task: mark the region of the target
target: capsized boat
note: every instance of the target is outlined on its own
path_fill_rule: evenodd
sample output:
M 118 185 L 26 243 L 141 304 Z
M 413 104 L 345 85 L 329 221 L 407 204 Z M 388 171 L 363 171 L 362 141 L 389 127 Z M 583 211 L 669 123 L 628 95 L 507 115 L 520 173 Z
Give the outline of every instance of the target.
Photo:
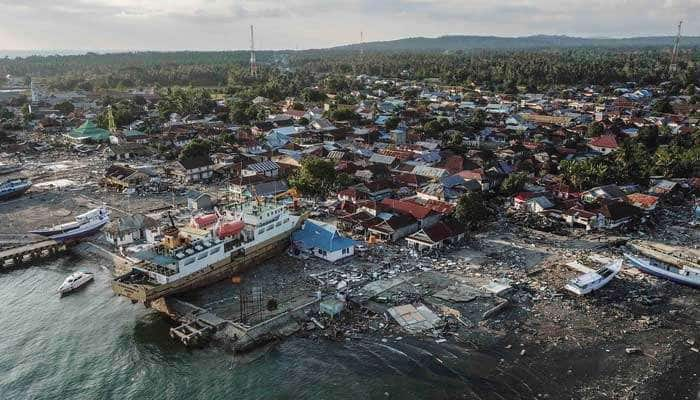
M 11 179 L 6 181 L 0 185 L 0 200 L 7 200 L 13 198 L 18 197 L 25 193 L 32 185 L 31 181 L 27 179 L 20 178 L 18 179 Z
M 577 295 L 585 295 L 604 286 L 608 283 L 620 272 L 622 265 L 622 259 L 618 259 L 613 261 L 594 272 L 589 272 L 571 280 L 564 288 Z
M 624 253 L 625 258 L 636 268 L 646 273 L 678 283 L 692 287 L 697 289 L 700 288 L 700 269 L 686 265 L 679 267 L 672 265 L 655 261 L 642 257 L 634 255 L 628 253 Z
M 58 289 L 59 294 L 63 295 L 64 294 L 71 292 L 81 287 L 93 279 L 94 275 L 89 272 L 79 271 L 75 272 L 65 279 Z
M 38 234 L 60 242 L 64 241 L 75 240 L 89 236 L 100 230 L 105 225 L 109 222 L 109 212 L 104 206 L 92 210 L 77 216 L 74 221 L 36 230 L 30 232 Z

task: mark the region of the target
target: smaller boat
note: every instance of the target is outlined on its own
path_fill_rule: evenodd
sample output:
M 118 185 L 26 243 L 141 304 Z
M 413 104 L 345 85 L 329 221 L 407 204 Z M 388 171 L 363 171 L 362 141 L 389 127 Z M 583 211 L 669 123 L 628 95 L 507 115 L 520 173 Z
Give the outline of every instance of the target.
M 19 178 L 17 179 L 11 179 L 6 181 L 0 185 L 0 200 L 7 200 L 13 198 L 18 197 L 25 193 L 32 185 L 32 183 L 29 179 Z
M 585 295 L 604 286 L 608 283 L 621 271 L 622 263 L 622 259 L 618 259 L 606 265 L 600 269 L 594 272 L 589 272 L 571 280 L 564 288 L 577 295 Z
M 81 287 L 93 279 L 94 275 L 89 272 L 79 271 L 75 272 L 65 279 L 58 289 L 59 294 L 63 295 L 67 293 L 71 292 Z
M 76 217 L 74 221 L 50 227 L 32 231 L 30 233 L 38 234 L 60 242 L 76 240 L 89 236 L 100 230 L 105 225 L 110 222 L 108 210 L 104 206 L 89 211 Z
M 692 267 L 687 265 L 679 267 L 672 265 L 655 261 L 628 253 L 624 253 L 625 258 L 636 268 L 646 273 L 662 278 L 698 289 L 700 289 L 700 269 Z

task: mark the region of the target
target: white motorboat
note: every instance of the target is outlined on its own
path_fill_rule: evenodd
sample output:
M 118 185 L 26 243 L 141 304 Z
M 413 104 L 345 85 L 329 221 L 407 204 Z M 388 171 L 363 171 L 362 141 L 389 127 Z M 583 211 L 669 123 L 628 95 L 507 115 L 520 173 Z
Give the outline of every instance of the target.
M 622 265 L 622 259 L 618 259 L 606 265 L 600 269 L 594 272 L 589 272 L 571 280 L 564 288 L 577 295 L 584 295 L 589 293 L 602 287 L 608 283 L 620 272 Z
M 679 267 L 667 264 L 627 253 L 624 253 L 625 258 L 636 268 L 646 273 L 678 283 L 698 289 L 700 289 L 700 269 L 686 265 Z
M 58 289 L 58 292 L 62 295 L 68 293 L 77 289 L 84 285 L 93 279 L 94 275 L 89 272 L 79 271 L 75 272 L 65 279 L 64 281 Z

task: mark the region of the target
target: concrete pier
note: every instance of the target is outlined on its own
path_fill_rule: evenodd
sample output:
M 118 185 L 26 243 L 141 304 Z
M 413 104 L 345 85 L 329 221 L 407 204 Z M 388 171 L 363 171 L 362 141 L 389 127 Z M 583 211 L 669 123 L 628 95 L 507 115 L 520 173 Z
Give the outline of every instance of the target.
M 0 268 L 17 268 L 24 264 L 32 262 L 39 259 L 52 257 L 59 253 L 67 249 L 66 244 L 58 242 L 54 240 L 44 240 L 0 251 Z

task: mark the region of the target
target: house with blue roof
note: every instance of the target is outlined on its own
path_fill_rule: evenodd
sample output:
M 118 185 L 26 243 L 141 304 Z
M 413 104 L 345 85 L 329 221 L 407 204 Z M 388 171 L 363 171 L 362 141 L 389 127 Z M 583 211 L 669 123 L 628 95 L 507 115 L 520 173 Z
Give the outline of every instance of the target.
M 332 262 L 348 257 L 352 256 L 354 252 L 355 241 L 342 236 L 335 227 L 318 221 L 310 220 L 306 220 L 303 224 L 301 229 L 292 234 L 292 242 L 295 247 L 300 250 L 307 251 L 316 256 L 325 260 Z

